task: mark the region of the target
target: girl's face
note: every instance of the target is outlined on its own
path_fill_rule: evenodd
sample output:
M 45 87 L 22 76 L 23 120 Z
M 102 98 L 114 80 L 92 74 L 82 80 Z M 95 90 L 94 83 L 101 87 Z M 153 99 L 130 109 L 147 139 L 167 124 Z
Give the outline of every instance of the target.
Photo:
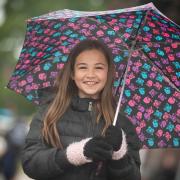
M 100 93 L 103 89 L 107 80 L 108 68 L 108 64 L 106 59 L 104 55 L 101 51 L 94 49 L 90 50 L 86 50 L 80 53 L 77 57 L 75 61 L 74 70 L 73 80 L 74 80 L 76 85 L 78 89 L 78 93 L 79 97 L 84 98 L 91 98 L 96 99 L 99 97 Z

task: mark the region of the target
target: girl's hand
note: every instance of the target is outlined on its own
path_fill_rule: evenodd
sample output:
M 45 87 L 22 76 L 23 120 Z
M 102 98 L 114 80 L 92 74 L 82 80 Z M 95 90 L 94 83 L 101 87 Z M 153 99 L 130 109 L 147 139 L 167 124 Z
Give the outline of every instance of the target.
M 111 125 L 111 126 L 108 127 L 105 134 L 105 138 L 106 142 L 112 146 L 114 151 L 118 151 L 120 149 L 122 142 L 122 131 L 121 129 L 116 127 L 116 126 Z
M 113 150 L 111 145 L 105 141 L 104 137 L 98 136 L 96 137 L 95 137 L 91 139 L 85 144 L 84 149 L 84 155 L 89 158 L 95 161 L 99 161 L 111 159 L 112 158 L 112 154 Z

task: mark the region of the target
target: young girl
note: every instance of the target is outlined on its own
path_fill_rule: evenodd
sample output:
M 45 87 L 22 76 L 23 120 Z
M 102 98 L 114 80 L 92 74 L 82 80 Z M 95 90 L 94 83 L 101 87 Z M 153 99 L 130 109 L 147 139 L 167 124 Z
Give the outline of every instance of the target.
M 47 179 L 54 180 L 134 180 L 141 180 L 140 171 L 139 144 L 131 124 L 125 116 L 119 114 L 118 120 L 116 126 L 112 126 L 116 106 L 112 93 L 112 89 L 114 73 L 114 67 L 111 54 L 106 46 L 102 42 L 95 40 L 84 40 L 74 47 L 69 56 L 68 60 L 63 69 L 56 79 L 53 96 L 51 93 L 51 99 L 48 93 L 46 102 L 39 110 L 33 119 L 26 140 L 22 153 L 22 163 L 24 171 L 30 178 L 41 180 Z

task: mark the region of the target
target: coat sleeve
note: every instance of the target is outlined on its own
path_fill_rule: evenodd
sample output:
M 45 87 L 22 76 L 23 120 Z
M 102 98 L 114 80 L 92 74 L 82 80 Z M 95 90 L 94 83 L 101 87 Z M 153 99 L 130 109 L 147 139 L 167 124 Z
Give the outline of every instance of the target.
M 124 156 L 119 160 L 112 160 L 108 162 L 108 180 L 117 180 L 121 179 L 126 180 L 141 180 L 140 167 L 141 163 L 140 160 L 139 151 L 141 147 L 141 143 L 140 143 L 138 138 L 135 132 L 135 130 L 131 123 L 124 115 L 120 115 L 117 122 L 117 126 L 118 126 L 124 130 L 126 134 L 126 138 L 128 146 L 127 145 L 128 150 L 125 156 Z
M 72 165 L 67 161 L 66 156 L 66 154 L 64 150 L 60 150 L 56 148 L 50 147 L 48 147 L 45 143 L 44 144 L 41 136 L 42 120 L 42 115 L 45 110 L 42 110 L 45 108 L 41 108 L 36 114 L 32 120 L 31 124 L 30 125 L 30 129 L 27 135 L 26 140 L 24 146 L 22 150 L 21 157 L 22 166 L 25 173 L 30 177 L 34 179 L 50 179 L 56 176 L 59 176 L 65 172 Z

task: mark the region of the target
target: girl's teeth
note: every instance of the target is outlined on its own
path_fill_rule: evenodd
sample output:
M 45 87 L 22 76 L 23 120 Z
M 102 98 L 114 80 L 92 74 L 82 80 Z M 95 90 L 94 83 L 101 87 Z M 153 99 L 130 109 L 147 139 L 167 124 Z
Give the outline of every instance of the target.
M 90 85 L 94 85 L 96 83 L 94 82 L 86 82 L 86 84 Z

